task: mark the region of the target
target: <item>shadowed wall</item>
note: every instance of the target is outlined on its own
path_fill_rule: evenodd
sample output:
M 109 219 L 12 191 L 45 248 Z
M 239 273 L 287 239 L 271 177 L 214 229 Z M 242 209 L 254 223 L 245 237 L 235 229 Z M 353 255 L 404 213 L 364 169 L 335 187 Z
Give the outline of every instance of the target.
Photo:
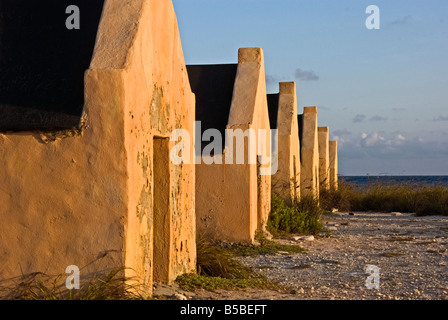
M 25 0 L 1 0 L 0 6 L 0 131 L 11 131 L 46 130 L 70 128 L 79 124 L 84 103 L 84 72 L 88 69 L 92 56 L 99 23 L 101 16 L 104 0 L 41 0 L 37 1 Z M 80 10 L 80 30 L 67 30 L 66 19 L 71 15 L 66 13 L 66 8 L 70 5 L 77 5 Z

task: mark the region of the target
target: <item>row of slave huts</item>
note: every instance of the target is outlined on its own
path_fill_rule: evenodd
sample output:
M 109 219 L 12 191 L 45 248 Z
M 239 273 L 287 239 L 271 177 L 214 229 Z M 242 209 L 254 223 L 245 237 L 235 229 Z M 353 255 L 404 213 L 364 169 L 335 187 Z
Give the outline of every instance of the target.
M 297 114 L 296 86 L 294 82 L 279 83 L 279 94 L 266 94 L 263 52 L 260 48 L 239 49 L 237 64 L 185 66 L 176 17 L 171 0 L 125 0 L 71 1 L 61 0 L 57 5 L 77 4 L 82 12 L 90 12 L 79 31 L 60 29 L 60 21 L 47 13 L 54 12 L 55 4 L 42 2 L 37 8 L 28 1 L 6 2 L 3 6 L 3 26 L 1 30 L 0 63 L 0 151 L 0 286 L 19 281 L 38 272 L 50 275 L 62 275 L 69 265 L 79 266 L 82 281 L 124 266 L 124 275 L 141 285 L 147 294 L 151 294 L 153 282 L 171 283 L 178 275 L 196 271 L 196 238 L 201 237 L 211 240 L 252 243 L 257 231 L 265 232 L 272 192 L 278 193 L 288 204 L 308 194 L 318 198 L 319 188 L 337 188 L 337 143 L 328 141 L 328 127 L 318 128 L 316 107 L 305 107 L 302 115 Z M 255 133 L 255 161 L 251 161 L 250 143 L 234 144 L 223 140 L 213 150 L 203 157 L 211 137 L 226 136 L 228 130 Z M 37 46 L 31 53 L 23 49 L 37 39 L 48 46 Z M 173 135 L 179 130 L 190 133 L 190 137 Z M 22 19 L 7 20 L 15 15 L 22 15 Z M 243 162 L 236 159 L 242 149 Z M 271 129 L 278 130 L 273 140 Z M 181 162 L 172 161 L 181 154 Z

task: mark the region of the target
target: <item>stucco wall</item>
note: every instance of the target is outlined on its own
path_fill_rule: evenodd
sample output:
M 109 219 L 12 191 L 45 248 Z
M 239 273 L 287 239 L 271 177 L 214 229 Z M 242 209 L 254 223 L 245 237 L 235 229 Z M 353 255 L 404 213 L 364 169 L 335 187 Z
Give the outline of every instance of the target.
M 330 185 L 330 181 L 329 176 L 330 172 L 329 149 L 329 127 L 318 127 L 318 137 L 319 159 L 319 184 L 321 189 L 328 190 Z
M 249 164 L 247 156 L 249 152 L 247 142 L 244 146 L 245 164 L 236 164 L 236 156 L 234 152 L 231 164 L 226 164 L 225 158 L 231 151 L 227 142 L 223 154 L 222 164 L 198 164 L 196 168 L 196 189 L 197 229 L 198 235 L 213 240 L 236 242 L 253 242 L 257 230 L 265 232 L 270 206 L 271 179 L 270 175 L 259 176 L 257 164 Z M 257 142 L 260 138 L 258 129 L 265 129 L 266 139 L 266 153 L 270 158 L 270 129 L 267 105 L 263 51 L 259 48 L 239 48 L 238 64 L 227 128 L 235 130 L 240 129 L 244 131 L 251 128 L 256 134 Z
M 1 258 L 0 279 L 3 280 L 35 272 L 43 272 L 51 275 L 64 273 L 67 266 L 74 264 L 82 268 L 108 252 L 107 256 L 81 270 L 81 275 L 85 276 L 92 272 L 123 266 L 125 232 L 124 224 L 127 220 L 128 203 L 126 162 L 127 156 L 124 144 L 124 119 L 122 106 L 124 101 L 122 73 L 114 70 L 90 71 L 86 77 L 86 95 L 87 101 L 85 106 L 86 124 L 81 136 L 67 137 L 61 135 L 26 132 L 0 135 L 0 179 L 2 183 L 0 194 L 1 211 L 0 238 Z M 109 92 L 117 92 L 113 96 Z
M 167 246 L 163 249 L 168 251 L 163 260 L 165 266 L 157 265 L 153 267 L 163 269 L 156 281 L 172 282 L 179 274 L 195 270 L 196 249 L 195 244 L 194 173 L 193 161 L 176 166 L 169 161 L 169 152 L 177 142 L 168 140 L 172 131 L 181 128 L 193 133 L 194 116 L 194 96 L 191 92 L 182 51 L 175 14 L 170 0 L 160 1 L 144 1 L 139 19 L 140 23 L 127 63 L 126 82 L 126 144 L 129 158 L 128 165 L 129 178 L 130 216 L 127 227 L 129 237 L 126 242 L 128 247 L 127 265 L 140 265 L 141 271 L 148 267 L 145 260 L 147 256 L 146 251 L 150 251 L 151 234 Z M 160 174 L 167 177 L 168 209 L 160 214 L 169 214 L 166 218 L 166 232 L 156 229 L 151 232 L 152 209 L 155 204 L 154 195 L 156 173 L 153 163 L 156 157 L 162 157 L 166 165 L 158 170 L 167 171 Z M 164 138 L 166 145 L 163 155 L 154 151 L 154 138 Z M 193 141 L 189 141 L 191 149 Z M 133 247 L 140 250 L 136 252 Z
M 251 171 L 257 170 L 255 165 L 241 164 L 237 165 L 227 164 L 199 164 L 196 169 L 197 228 L 198 237 L 205 239 L 214 241 L 235 242 L 251 242 L 257 226 L 257 210 L 256 193 L 251 192 Z
M 300 158 L 300 144 L 298 131 L 297 112 L 297 107 L 296 86 L 295 82 L 283 82 L 279 84 L 279 98 L 277 118 L 278 140 L 278 171 L 271 177 L 272 181 L 272 192 L 274 192 L 289 205 L 300 199 L 300 173 L 301 169 Z
M 318 199 L 319 197 L 319 153 L 318 149 L 317 116 L 317 107 L 304 107 L 302 119 L 303 125 L 302 123 L 301 156 L 301 196 L 312 196 Z
M 330 168 L 329 172 L 330 176 L 330 187 L 333 191 L 338 189 L 338 145 L 337 141 L 329 141 L 329 158 Z
M 0 245 L 1 251 L 0 280 L 34 272 L 43 272 L 49 274 L 62 274 L 68 265 L 75 264 L 81 268 L 81 277 L 90 272 L 101 272 L 108 268 L 127 267 L 125 275 L 134 277 L 150 293 L 152 289 L 153 271 L 153 227 L 154 185 L 153 160 L 155 156 L 153 145 L 154 137 L 166 138 L 168 149 L 176 143 L 168 138 L 174 128 L 183 128 L 193 132 L 194 112 L 194 97 L 189 87 L 174 9 L 170 0 L 106 0 L 93 59 L 85 78 L 85 126 L 74 134 L 27 132 L 0 135 L 0 204 Z M 168 243 L 169 250 L 164 281 L 170 282 L 180 273 L 194 271 L 196 261 L 194 195 L 194 165 L 182 164 L 178 166 L 169 163 L 166 174 L 169 196 L 168 235 L 163 235 Z M 87 265 L 99 257 L 97 262 Z

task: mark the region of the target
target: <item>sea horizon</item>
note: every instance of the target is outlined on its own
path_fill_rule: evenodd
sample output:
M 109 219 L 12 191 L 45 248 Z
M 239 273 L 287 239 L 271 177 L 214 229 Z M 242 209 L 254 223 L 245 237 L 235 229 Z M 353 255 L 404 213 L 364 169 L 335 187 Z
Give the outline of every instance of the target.
M 379 174 L 375 175 L 367 174 L 363 175 L 355 174 L 338 174 L 339 177 L 362 177 L 366 176 L 373 177 L 393 177 L 397 176 L 408 177 L 412 177 L 416 176 L 423 177 L 448 177 L 448 174 L 444 175 L 437 175 L 431 174 L 433 175 L 415 174 L 411 175 L 397 174 Z
M 448 175 L 361 175 L 339 175 L 339 180 L 345 181 L 353 184 L 359 186 L 365 186 L 371 183 L 380 182 L 391 184 L 406 184 L 411 183 L 416 185 L 429 186 L 442 185 L 448 187 Z

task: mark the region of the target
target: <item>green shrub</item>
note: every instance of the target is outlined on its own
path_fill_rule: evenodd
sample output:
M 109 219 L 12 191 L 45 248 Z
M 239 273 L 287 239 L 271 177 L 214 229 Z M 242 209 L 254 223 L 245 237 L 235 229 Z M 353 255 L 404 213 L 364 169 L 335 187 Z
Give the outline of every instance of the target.
M 274 235 L 284 232 L 285 233 L 317 234 L 318 234 L 322 227 L 320 220 L 322 213 L 317 201 L 314 199 L 309 197 L 305 197 L 291 206 L 286 205 L 276 194 L 272 194 L 271 209 L 267 225 L 267 230 Z
M 213 244 L 201 239 L 197 239 L 197 274 L 183 274 L 176 278 L 176 282 L 183 290 L 192 290 L 196 288 L 202 288 L 208 290 L 243 288 L 251 287 L 262 288 L 278 288 L 276 284 L 268 280 L 265 276 L 252 271 L 253 270 L 234 259 L 239 247 L 247 247 L 242 245 L 237 245 L 230 248 L 225 248 L 218 244 Z
M 268 281 L 266 277 L 260 275 L 256 277 L 245 278 L 239 279 L 230 279 L 219 277 L 213 277 L 196 274 L 183 274 L 176 278 L 176 283 L 184 290 L 191 291 L 197 288 L 213 291 L 218 289 L 222 289 L 229 290 L 237 288 L 251 288 L 274 289 L 279 289 L 279 286 L 272 282 Z

